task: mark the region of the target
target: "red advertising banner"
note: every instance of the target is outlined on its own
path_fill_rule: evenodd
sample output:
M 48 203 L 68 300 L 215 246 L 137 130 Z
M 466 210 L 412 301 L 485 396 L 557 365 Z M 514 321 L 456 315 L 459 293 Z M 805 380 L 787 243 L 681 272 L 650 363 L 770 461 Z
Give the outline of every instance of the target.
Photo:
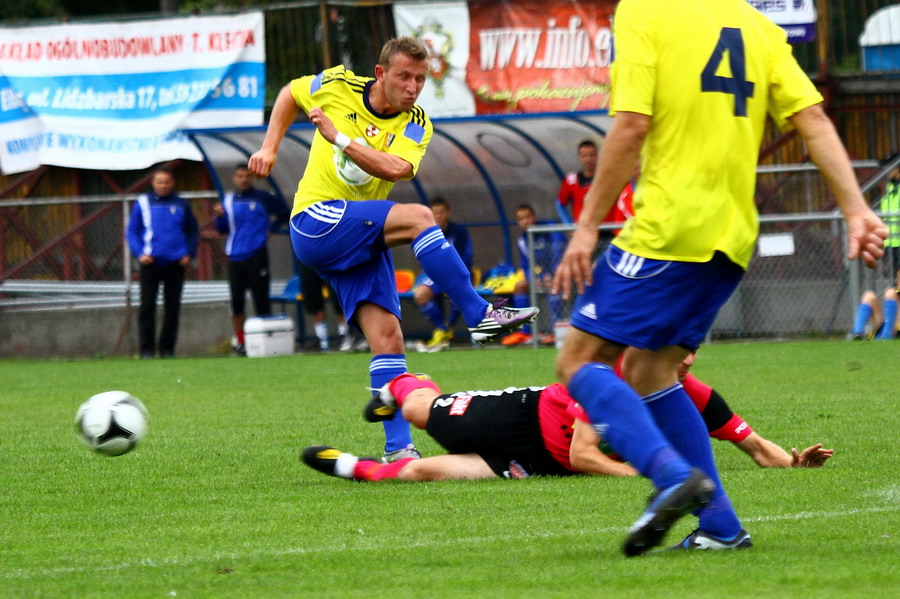
M 568 0 L 513 0 L 498 2 L 481 0 L 468 3 L 470 21 L 469 56 L 466 72 L 466 82 L 474 95 L 477 114 L 559 112 L 606 109 L 609 101 L 609 67 L 612 55 L 611 21 L 617 0 L 572 1 Z

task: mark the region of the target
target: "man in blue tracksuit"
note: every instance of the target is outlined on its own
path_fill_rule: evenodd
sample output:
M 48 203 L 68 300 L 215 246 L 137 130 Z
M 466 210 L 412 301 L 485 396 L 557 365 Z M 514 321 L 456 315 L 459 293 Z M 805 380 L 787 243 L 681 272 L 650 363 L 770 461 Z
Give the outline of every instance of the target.
M 227 234 L 225 250 L 229 260 L 229 278 L 231 294 L 232 323 L 237 342 L 236 352 L 240 355 L 245 355 L 244 348 L 245 294 L 250 289 L 257 315 L 267 315 L 271 313 L 269 296 L 270 290 L 270 279 L 267 243 L 269 233 L 277 230 L 288 222 L 291 213 L 284 202 L 267 192 L 252 188 L 252 177 L 246 165 L 239 165 L 235 169 L 232 179 L 236 191 L 224 195 L 222 203 L 213 207 L 216 214 L 215 225 L 219 233 Z
M 199 238 L 198 224 L 187 201 L 174 194 L 175 180 L 171 172 L 165 169 L 157 169 L 152 176 L 151 183 L 152 191 L 138 197 L 132 211 L 126 235 L 126 239 L 133 255 L 137 257 L 140 264 L 139 344 L 141 358 L 151 358 L 156 355 L 155 332 L 156 301 L 160 284 L 164 285 L 164 318 L 159 340 L 159 356 L 164 357 L 173 357 L 177 336 L 182 291 L 186 267 L 197 254 Z

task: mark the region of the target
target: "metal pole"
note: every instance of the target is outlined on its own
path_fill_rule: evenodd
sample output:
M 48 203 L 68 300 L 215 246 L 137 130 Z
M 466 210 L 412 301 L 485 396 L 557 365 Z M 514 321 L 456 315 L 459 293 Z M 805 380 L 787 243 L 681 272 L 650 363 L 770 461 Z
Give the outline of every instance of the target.
M 328 14 L 328 7 L 325 0 L 320 0 L 319 5 L 319 11 L 320 21 L 322 28 L 322 41 L 323 63 L 323 68 L 328 68 L 333 66 L 331 52 L 330 29 Z

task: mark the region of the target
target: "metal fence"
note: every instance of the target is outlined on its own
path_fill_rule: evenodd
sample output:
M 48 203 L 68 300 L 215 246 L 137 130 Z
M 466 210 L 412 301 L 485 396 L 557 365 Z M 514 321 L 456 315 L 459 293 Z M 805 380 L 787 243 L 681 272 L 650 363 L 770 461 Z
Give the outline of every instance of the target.
M 848 262 L 845 258 L 845 229 L 842 217 L 834 213 L 811 213 L 792 215 L 769 215 L 760 217 L 760 239 L 755 256 L 739 288 L 719 313 L 710 333 L 710 340 L 736 339 L 844 336 L 850 329 L 862 290 L 871 289 L 879 294 L 893 283 L 900 264 L 894 264 L 888 254 L 876 269 L 863 268 L 858 261 Z M 567 323 L 575 301 L 550 296 L 544 287 L 531 285 L 531 303 L 542 308 L 535 326 L 538 334 L 551 334 L 555 327 L 554 317 Z M 529 247 L 533 247 L 534 237 L 554 232 L 572 232 L 574 225 L 542 225 L 528 229 Z M 900 222 L 900 214 L 882 214 L 884 221 Z M 538 335 L 534 335 L 534 344 L 538 344 Z
M 120 305 L 136 295 L 131 256 L 123 237 L 136 193 L 119 196 L 95 196 L 8 200 L 0 204 L 0 309 L 53 309 L 60 306 L 94 307 Z M 221 236 L 212 229 L 212 205 L 219 197 L 213 192 L 180 192 L 182 197 L 190 200 L 201 227 L 200 245 L 196 262 L 188 271 L 184 302 L 221 301 L 228 298 L 226 261 Z

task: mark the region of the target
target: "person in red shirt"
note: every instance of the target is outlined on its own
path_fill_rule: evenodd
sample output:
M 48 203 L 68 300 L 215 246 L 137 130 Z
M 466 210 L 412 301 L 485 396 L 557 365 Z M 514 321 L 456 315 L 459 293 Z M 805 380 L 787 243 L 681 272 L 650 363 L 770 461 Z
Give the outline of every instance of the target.
M 598 151 L 595 142 L 586 139 L 578 145 L 578 160 L 581 166 L 581 171 L 567 173 L 561 184 L 558 194 L 558 207 L 562 220 L 569 223 L 577 222 L 580 215 L 585 197 L 592 183 L 597 164 Z M 631 182 L 625 187 L 614 205 L 604 219 L 601 224 L 622 224 L 633 215 L 633 205 L 634 183 L 639 173 L 639 167 L 637 167 Z M 619 231 L 618 229 L 601 231 L 604 237 L 611 238 Z M 567 210 L 571 204 L 571 218 Z
M 366 417 L 372 421 L 391 416 L 399 407 L 405 419 L 417 428 L 424 430 L 447 450 L 449 454 L 418 459 L 408 458 L 387 465 L 373 458 L 358 457 L 328 446 L 308 446 L 300 456 L 307 465 L 323 473 L 344 478 L 372 481 L 394 479 L 410 482 L 462 479 L 521 478 L 538 475 L 563 476 L 577 474 L 604 476 L 628 476 L 637 474 L 633 467 L 622 462 L 604 445 L 579 404 L 558 383 L 545 387 L 522 387 L 488 391 L 462 391 L 445 395 L 427 376 L 406 373 L 397 377 L 380 390 L 378 397 L 367 406 Z M 693 362 L 693 354 L 681 365 L 685 388 L 703 417 L 712 437 L 733 442 L 762 467 L 820 467 L 834 452 L 816 444 L 800 452 L 794 448 L 791 455 L 776 444 L 762 437 L 730 409 L 721 396 L 688 372 Z

